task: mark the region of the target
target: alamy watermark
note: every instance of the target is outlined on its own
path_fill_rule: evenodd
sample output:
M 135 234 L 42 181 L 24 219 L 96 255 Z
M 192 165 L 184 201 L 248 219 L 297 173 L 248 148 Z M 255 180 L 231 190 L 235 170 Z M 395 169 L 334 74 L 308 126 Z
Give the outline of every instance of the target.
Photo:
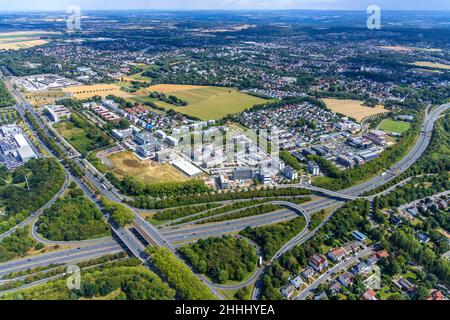
M 66 282 L 66 285 L 69 290 L 79 290 L 81 287 L 81 268 L 76 265 L 71 265 L 67 267 L 66 274 L 67 274 L 71 275 L 67 278 Z
M 376 5 L 372 5 L 367 8 L 367 14 L 371 15 L 367 18 L 367 28 L 370 30 L 380 30 L 381 28 L 381 8 Z
M 70 32 L 78 31 L 81 30 L 81 10 L 79 6 L 75 5 L 71 5 L 67 8 L 66 13 L 70 15 L 67 18 L 66 25 L 67 23 L 67 30 Z

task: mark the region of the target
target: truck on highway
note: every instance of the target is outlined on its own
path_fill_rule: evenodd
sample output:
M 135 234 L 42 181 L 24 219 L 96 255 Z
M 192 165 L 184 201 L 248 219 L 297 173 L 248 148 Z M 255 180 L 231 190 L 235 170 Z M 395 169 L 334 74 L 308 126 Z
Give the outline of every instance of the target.
M 381 177 L 383 177 L 387 175 L 387 172 L 383 172 L 381 175 Z
M 258 267 L 262 267 L 263 263 L 263 257 L 261 256 L 259 256 L 258 263 Z

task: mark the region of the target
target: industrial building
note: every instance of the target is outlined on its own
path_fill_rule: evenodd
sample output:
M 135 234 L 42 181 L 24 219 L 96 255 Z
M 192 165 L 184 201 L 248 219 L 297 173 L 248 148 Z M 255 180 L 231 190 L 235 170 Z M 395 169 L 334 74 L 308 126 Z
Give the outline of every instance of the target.
M 27 162 L 38 157 L 25 136 L 23 134 L 21 129 L 16 125 L 8 125 L 0 127 L 0 162 L 7 167 L 7 169 L 11 170 L 21 166 L 22 165 Z
M 45 109 L 47 114 L 52 122 L 56 123 L 69 119 L 71 115 L 71 111 L 66 108 L 66 107 L 59 105 L 48 105 L 50 106 L 45 106 Z

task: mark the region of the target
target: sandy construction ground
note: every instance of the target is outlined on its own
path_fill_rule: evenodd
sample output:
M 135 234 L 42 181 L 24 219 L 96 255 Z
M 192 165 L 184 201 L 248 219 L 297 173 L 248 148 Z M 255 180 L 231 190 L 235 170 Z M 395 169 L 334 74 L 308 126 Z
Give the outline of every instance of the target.
M 123 152 L 115 153 L 111 155 L 104 156 L 100 153 L 96 155 L 101 159 L 103 164 L 108 167 L 111 171 L 113 173 L 120 177 L 132 176 L 145 183 L 177 182 L 189 180 L 188 178 L 175 168 L 169 164 L 161 164 L 157 162 L 149 160 L 142 160 L 135 156 L 132 152 L 125 151 Z
M 95 85 L 87 85 L 68 87 L 63 89 L 63 91 L 72 95 L 74 99 L 87 99 L 92 97 L 97 96 L 105 97 L 109 95 L 114 95 L 120 97 L 129 97 L 129 94 L 121 90 L 119 86 L 111 84 L 97 84 Z
M 366 118 L 371 116 L 388 112 L 381 104 L 373 108 L 369 107 L 363 105 L 363 101 L 356 100 L 342 99 L 323 99 L 327 106 L 329 108 L 335 113 L 340 113 L 353 118 L 360 122 Z

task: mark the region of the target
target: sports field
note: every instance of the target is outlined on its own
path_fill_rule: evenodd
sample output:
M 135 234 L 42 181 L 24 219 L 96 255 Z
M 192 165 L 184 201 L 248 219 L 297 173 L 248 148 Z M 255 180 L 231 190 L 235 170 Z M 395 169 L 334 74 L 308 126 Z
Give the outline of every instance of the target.
M 378 128 L 383 131 L 394 133 L 400 133 L 400 134 L 405 132 L 410 129 L 411 124 L 407 122 L 388 119 L 382 121 Z
M 105 97 L 109 95 L 114 95 L 120 97 L 124 97 L 124 98 L 129 96 L 129 94 L 121 90 L 119 86 L 112 84 L 97 84 L 93 85 L 87 85 L 68 87 L 63 89 L 63 91 L 72 95 L 74 99 L 79 99 L 81 100 L 91 98 L 97 96 Z
M 205 120 L 220 119 L 230 114 L 234 114 L 239 113 L 246 109 L 258 104 L 266 103 L 268 101 L 263 99 L 242 93 L 233 88 L 215 87 L 187 86 L 183 85 L 156 85 L 148 88 L 149 91 L 157 91 L 173 95 L 187 102 L 188 106 L 182 107 L 178 107 L 157 101 L 154 103 L 166 109 L 173 109 L 182 113 L 187 114 Z
M 435 63 L 424 61 L 417 61 L 411 64 L 421 67 L 426 67 L 439 69 L 450 70 L 450 65 L 443 64 L 439 63 Z
M 366 118 L 371 116 L 388 112 L 382 105 L 378 105 L 374 108 L 365 106 L 363 105 L 363 101 L 356 100 L 342 99 L 323 99 L 327 106 L 329 108 L 335 113 L 339 113 L 352 118 L 360 122 Z
M 189 180 L 189 179 L 172 166 L 169 164 L 162 164 L 149 160 L 142 160 L 135 156 L 132 152 L 126 151 L 117 153 L 103 157 L 101 153 L 96 154 L 102 161 L 102 162 L 112 173 L 121 178 L 125 176 L 132 176 L 147 184 L 165 182 L 177 182 Z

